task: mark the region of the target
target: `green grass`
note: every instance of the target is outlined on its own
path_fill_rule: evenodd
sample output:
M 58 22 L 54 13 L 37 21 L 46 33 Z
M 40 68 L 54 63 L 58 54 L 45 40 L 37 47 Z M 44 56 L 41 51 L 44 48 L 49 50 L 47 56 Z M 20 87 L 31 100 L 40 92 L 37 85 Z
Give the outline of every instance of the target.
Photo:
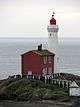
M 63 88 L 61 88 L 56 85 L 50 84 L 46 84 L 43 82 L 39 80 L 34 80 L 36 79 L 32 80 L 34 79 L 29 80 L 25 78 L 21 79 L 19 79 L 13 80 L 15 79 L 11 80 L 13 81 L 7 80 L 7 84 L 4 80 L 4 83 L 1 83 L 0 86 L 0 99 L 19 100 L 27 101 L 30 100 L 40 100 L 45 99 L 52 100 L 67 99 L 69 98 L 68 94 L 68 90 Z

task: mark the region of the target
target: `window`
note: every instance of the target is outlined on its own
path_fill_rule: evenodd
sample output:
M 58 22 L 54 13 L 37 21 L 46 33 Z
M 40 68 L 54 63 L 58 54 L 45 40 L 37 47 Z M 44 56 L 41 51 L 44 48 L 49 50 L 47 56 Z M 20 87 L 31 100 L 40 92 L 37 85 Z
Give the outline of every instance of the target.
M 28 71 L 28 75 L 32 75 L 32 71 Z
M 47 62 L 47 56 L 45 56 L 44 59 L 44 64 L 48 63 Z
M 49 67 L 48 70 L 48 74 L 51 75 L 52 73 L 52 67 Z
M 51 37 L 51 32 L 50 35 Z
M 43 68 L 42 73 L 44 77 L 47 73 L 47 68 Z
M 51 59 L 52 60 L 50 55 L 48 58 L 48 62 L 51 63 Z

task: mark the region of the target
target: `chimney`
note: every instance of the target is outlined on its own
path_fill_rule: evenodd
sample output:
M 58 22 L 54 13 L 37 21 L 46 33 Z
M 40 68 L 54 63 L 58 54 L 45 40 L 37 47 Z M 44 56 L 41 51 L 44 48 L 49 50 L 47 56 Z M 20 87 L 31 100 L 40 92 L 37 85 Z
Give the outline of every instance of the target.
M 41 51 L 42 49 L 42 44 L 38 45 L 38 51 Z

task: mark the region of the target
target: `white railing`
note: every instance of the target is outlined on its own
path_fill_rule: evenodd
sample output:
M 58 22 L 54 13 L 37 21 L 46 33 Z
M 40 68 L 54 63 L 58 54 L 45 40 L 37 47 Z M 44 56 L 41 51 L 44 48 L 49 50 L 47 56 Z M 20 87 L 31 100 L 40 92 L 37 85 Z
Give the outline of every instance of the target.
M 58 32 L 59 28 L 58 29 L 58 25 L 48 25 L 47 28 L 48 32 Z

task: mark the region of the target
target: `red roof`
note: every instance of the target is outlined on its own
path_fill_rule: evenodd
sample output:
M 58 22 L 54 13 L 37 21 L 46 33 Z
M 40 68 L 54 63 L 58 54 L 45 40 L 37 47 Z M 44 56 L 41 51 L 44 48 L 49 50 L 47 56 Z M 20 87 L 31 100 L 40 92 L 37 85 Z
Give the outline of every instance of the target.
M 36 53 L 37 54 L 41 56 L 51 56 L 55 55 L 55 54 L 47 50 L 40 50 L 42 51 L 37 50 L 34 50 L 27 52 L 21 55 L 24 55 L 30 52 Z
M 50 21 L 50 25 L 56 25 L 56 21 L 53 17 Z

